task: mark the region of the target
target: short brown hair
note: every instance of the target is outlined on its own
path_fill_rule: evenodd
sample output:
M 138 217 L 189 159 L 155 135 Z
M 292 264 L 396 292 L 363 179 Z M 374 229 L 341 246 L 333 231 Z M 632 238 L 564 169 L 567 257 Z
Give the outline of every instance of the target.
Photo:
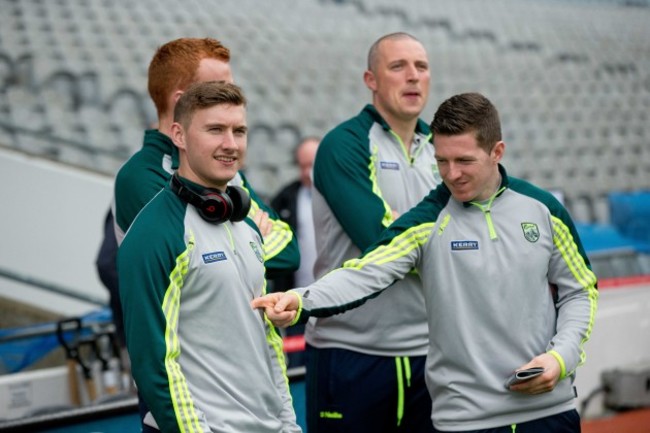
M 168 95 L 176 89 L 184 89 L 193 82 L 201 60 L 208 58 L 213 58 L 228 63 L 230 59 L 230 51 L 216 39 L 208 38 L 180 38 L 169 42 L 158 48 L 150 63 L 148 71 L 148 91 L 155 105 L 159 115 L 169 109 L 168 104 Z
M 177 102 L 174 109 L 174 122 L 180 123 L 183 127 L 187 129 L 191 122 L 193 115 L 197 110 L 204 109 L 223 104 L 238 106 L 246 106 L 247 101 L 240 87 L 234 84 L 221 81 L 210 81 L 191 84 Z
M 497 142 L 502 140 L 501 127 L 497 109 L 486 97 L 478 93 L 463 93 L 451 97 L 443 102 L 436 111 L 430 126 L 435 144 L 435 135 L 451 136 L 474 132 L 479 146 L 489 153 Z

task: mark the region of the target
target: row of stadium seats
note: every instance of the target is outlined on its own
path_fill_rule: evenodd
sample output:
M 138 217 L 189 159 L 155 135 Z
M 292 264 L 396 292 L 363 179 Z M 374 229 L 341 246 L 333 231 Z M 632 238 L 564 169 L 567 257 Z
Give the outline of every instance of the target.
M 113 2 L 6 0 L 0 20 L 0 143 L 113 175 L 128 155 L 139 148 L 143 129 L 155 121 L 155 111 L 146 93 L 146 72 L 149 60 L 158 45 L 179 36 L 215 36 L 231 48 L 234 77 L 248 94 L 250 131 L 249 176 L 262 195 L 270 196 L 295 175 L 290 152 L 299 135 L 321 135 L 340 121 L 355 114 L 370 98 L 362 80 L 368 46 L 380 35 L 405 29 L 418 37 L 428 49 L 431 63 L 431 99 L 422 117 L 429 122 L 438 104 L 454 93 L 479 90 L 495 102 L 502 115 L 509 171 L 546 187 L 561 189 L 571 204 L 587 199 L 589 210 L 580 218 L 603 219 L 598 202 L 608 191 L 650 188 L 650 123 L 650 52 L 646 49 L 650 34 L 650 8 L 625 6 L 615 1 L 527 0 L 443 0 L 434 4 L 425 0 L 281 0 L 270 2 L 224 0 L 214 3 L 192 0 L 180 7 L 172 1 Z

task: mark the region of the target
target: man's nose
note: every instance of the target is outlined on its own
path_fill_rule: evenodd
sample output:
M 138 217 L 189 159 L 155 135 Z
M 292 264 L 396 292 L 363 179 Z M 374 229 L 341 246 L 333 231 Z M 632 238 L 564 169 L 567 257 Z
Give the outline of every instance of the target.
M 447 178 L 451 180 L 455 179 L 459 177 L 460 177 L 461 173 L 460 167 L 456 164 L 450 163 L 448 167 L 447 174 Z
M 419 71 L 415 65 L 408 65 L 406 70 L 407 78 L 408 81 L 418 81 L 419 79 Z
M 234 135 L 233 131 L 229 130 L 224 133 L 222 145 L 229 148 L 237 147 L 237 144 Z

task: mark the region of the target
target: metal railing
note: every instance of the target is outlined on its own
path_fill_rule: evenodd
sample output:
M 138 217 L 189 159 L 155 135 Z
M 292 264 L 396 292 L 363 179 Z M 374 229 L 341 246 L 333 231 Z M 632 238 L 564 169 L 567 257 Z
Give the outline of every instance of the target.
M 50 282 L 16 271 L 10 270 L 0 267 L 0 276 L 17 282 L 42 289 L 61 295 L 81 301 L 87 302 L 99 306 L 104 306 L 108 303 L 100 298 L 92 295 L 81 293 L 72 289 Z

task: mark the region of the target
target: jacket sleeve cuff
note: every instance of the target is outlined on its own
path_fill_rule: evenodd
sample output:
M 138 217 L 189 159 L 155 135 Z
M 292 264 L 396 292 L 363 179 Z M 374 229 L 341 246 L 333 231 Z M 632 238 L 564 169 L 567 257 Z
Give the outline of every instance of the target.
M 557 360 L 559 364 L 561 369 L 560 380 L 564 379 L 566 376 L 566 365 L 563 358 L 562 357 L 557 351 L 553 350 L 546 352 L 551 355 Z
M 288 326 L 292 326 L 299 322 L 303 308 L 303 301 L 302 297 L 298 292 L 291 290 L 290 290 L 285 293 L 295 296 L 298 300 L 298 304 L 299 303 L 295 318 L 292 321 Z

